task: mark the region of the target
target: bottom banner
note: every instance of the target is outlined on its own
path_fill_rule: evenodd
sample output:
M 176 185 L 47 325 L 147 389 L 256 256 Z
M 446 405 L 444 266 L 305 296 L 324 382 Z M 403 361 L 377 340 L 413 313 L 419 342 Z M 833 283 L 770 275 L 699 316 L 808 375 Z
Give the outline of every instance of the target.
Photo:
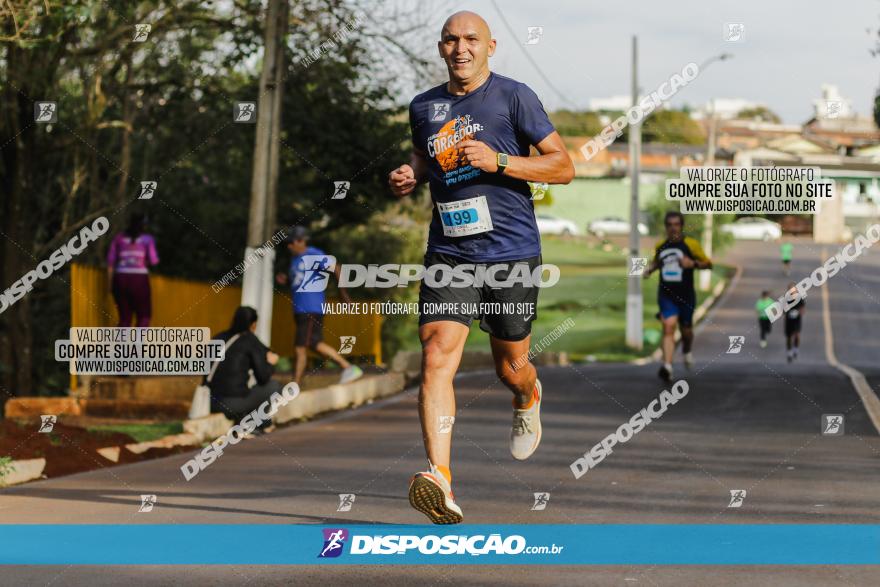
M 307 564 L 447 564 L 690 565 L 880 565 L 880 525 L 793 524 L 773 525 L 480 525 L 434 526 L 360 525 L 341 526 L 295 525 L 215 525 L 140 524 L 134 525 L 0 525 L 0 564 L 109 565 L 242 564 L 300 565 Z

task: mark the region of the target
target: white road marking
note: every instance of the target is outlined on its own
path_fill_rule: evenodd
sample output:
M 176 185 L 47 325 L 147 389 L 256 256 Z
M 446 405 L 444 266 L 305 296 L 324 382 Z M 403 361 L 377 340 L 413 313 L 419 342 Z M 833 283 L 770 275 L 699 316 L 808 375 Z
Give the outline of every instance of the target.
M 880 434 L 880 399 L 874 392 L 861 372 L 845 364 L 838 361 L 834 352 L 833 334 L 830 316 L 830 288 L 828 283 L 822 289 L 823 323 L 825 334 L 825 353 L 827 362 L 847 375 L 860 398 L 875 428 Z M 823 249 L 823 257 L 825 257 L 825 250 Z

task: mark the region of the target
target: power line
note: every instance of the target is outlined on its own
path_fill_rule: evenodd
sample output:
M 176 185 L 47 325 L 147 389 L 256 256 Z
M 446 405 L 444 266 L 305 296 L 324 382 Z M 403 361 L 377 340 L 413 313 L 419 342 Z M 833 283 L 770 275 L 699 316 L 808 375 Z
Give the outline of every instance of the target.
M 538 74 L 547 85 L 557 96 L 577 110 L 579 107 L 566 97 L 549 79 L 543 72 L 537 63 L 521 43 L 515 43 L 526 58 L 535 69 Z M 491 0 L 492 4 L 506 28 L 514 40 L 518 37 L 500 9 L 495 0 Z

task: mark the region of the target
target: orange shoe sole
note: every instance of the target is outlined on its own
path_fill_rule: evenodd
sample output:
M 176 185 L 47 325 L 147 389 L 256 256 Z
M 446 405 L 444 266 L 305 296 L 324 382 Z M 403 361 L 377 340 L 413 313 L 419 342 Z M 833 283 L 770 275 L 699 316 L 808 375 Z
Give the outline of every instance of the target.
M 412 507 L 426 515 L 434 524 L 456 524 L 463 522 L 463 515 L 447 507 L 443 489 L 424 475 L 416 475 L 412 480 L 409 490 L 409 500 Z

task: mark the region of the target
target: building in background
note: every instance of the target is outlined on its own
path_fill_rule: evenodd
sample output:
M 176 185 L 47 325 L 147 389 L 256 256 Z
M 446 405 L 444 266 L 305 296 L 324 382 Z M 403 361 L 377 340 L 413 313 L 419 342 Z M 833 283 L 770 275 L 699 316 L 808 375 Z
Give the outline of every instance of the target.
M 736 118 L 742 111 L 767 109 L 763 104 L 739 98 L 721 98 L 713 100 L 716 117 L 716 146 L 715 165 L 768 166 L 811 166 L 820 168 L 823 176 L 833 179 L 838 197 L 832 202 L 824 202 L 821 215 L 777 217 L 786 232 L 812 234 L 820 242 L 838 242 L 880 218 L 880 133 L 873 119 L 857 114 L 852 107 L 852 101 L 842 96 L 835 85 L 822 84 L 820 97 L 812 101 L 814 113 L 804 124 L 786 124 L 756 119 Z M 587 160 L 579 149 L 592 137 L 564 136 L 564 141 L 575 165 L 576 178 L 569 186 L 553 186 L 554 201 L 546 212 L 582 223 L 604 216 L 628 217 L 629 151 L 625 135 Z M 704 165 L 708 146 L 662 143 L 643 143 L 641 156 L 640 201 L 642 208 L 659 193 L 665 178 L 678 173 L 681 166 Z M 630 96 L 612 96 L 589 101 L 593 111 L 623 111 L 630 107 Z M 690 113 L 708 131 L 710 103 Z M 603 113 L 600 118 L 602 124 L 610 124 L 611 118 Z
M 716 98 L 698 108 L 691 113 L 691 117 L 696 120 L 708 120 L 711 116 L 714 107 L 715 116 L 719 120 L 728 120 L 735 119 L 741 112 L 745 110 L 766 109 L 766 105 L 741 98 Z

